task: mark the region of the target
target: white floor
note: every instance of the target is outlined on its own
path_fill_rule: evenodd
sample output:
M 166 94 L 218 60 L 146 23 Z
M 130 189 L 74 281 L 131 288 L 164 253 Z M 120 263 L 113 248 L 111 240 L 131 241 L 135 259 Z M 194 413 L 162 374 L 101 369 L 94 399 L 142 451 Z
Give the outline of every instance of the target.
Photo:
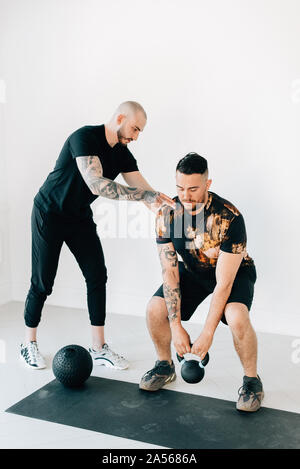
M 19 345 L 23 338 L 23 304 L 19 302 L 12 302 L 0 307 L 0 448 L 104 448 L 108 449 L 159 448 L 153 445 L 62 425 L 28 418 L 3 412 L 9 407 L 54 379 L 51 367 L 51 362 L 56 351 L 64 345 L 75 343 L 86 347 L 90 346 L 90 331 L 87 311 L 45 305 L 43 317 L 39 330 L 39 348 L 46 358 L 48 367 L 44 370 L 32 370 L 25 367 L 19 359 Z M 264 406 L 300 413 L 300 363 L 291 357 L 296 348 L 293 343 L 297 337 L 261 333 L 257 333 L 259 346 L 258 372 L 263 380 L 265 392 Z M 91 375 L 138 383 L 143 373 L 152 367 L 156 358 L 152 344 L 143 318 L 113 314 L 107 316 L 106 340 L 115 350 L 125 356 L 130 362 L 130 369 L 122 371 L 117 371 L 95 366 Z M 199 385 L 190 385 L 184 382 L 178 372 L 176 382 L 171 384 L 166 388 L 179 391 L 235 401 L 237 397 L 237 391 L 242 383 L 243 372 L 238 358 L 233 347 L 230 330 L 225 326 L 219 325 L 210 352 L 211 359 L 206 371 L 205 379 Z M 193 341 L 199 334 L 201 327 L 195 324 L 184 323 Z

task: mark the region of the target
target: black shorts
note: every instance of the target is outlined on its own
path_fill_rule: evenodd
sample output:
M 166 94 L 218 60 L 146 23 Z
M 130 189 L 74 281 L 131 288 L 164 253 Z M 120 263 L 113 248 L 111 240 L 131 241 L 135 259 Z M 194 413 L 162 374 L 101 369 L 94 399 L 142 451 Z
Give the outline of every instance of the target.
M 180 288 L 181 292 L 181 319 L 185 321 L 189 320 L 201 302 L 212 293 L 216 285 L 215 269 L 210 269 L 202 274 L 197 274 L 197 275 L 186 270 L 183 262 L 179 261 Z M 242 303 L 246 305 L 249 311 L 253 300 L 254 290 L 254 285 L 257 277 L 255 265 L 240 267 L 236 275 L 231 292 L 226 304 L 234 302 Z M 164 298 L 163 285 L 161 285 L 153 296 Z M 224 313 L 221 320 L 224 324 L 227 324 Z

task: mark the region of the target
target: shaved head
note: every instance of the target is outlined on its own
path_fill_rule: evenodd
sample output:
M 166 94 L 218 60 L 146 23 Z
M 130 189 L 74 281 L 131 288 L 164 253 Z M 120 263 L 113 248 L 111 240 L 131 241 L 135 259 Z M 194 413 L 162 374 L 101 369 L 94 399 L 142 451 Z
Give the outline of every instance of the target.
M 132 101 L 125 101 L 118 106 L 110 120 L 105 126 L 106 135 L 107 139 L 111 146 L 117 143 L 125 146 L 132 141 L 138 139 L 139 134 L 143 131 L 147 121 L 147 116 L 145 110 L 138 102 Z
M 115 112 L 115 115 L 119 115 L 121 114 L 127 117 L 131 117 L 139 113 L 142 113 L 145 119 L 147 119 L 147 115 L 144 109 L 138 102 L 132 101 L 125 101 L 119 105 Z

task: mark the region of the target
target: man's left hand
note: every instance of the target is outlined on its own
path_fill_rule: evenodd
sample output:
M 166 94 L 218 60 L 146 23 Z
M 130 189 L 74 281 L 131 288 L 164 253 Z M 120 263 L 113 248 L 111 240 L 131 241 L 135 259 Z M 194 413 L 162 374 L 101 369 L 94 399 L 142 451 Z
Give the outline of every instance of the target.
M 158 192 L 158 196 L 156 202 L 156 203 L 161 205 L 166 204 L 172 207 L 172 208 L 176 208 L 176 203 L 173 199 L 166 195 L 160 192 Z
M 212 343 L 213 339 L 213 334 L 210 333 L 204 330 L 203 330 L 200 335 L 194 343 L 191 350 L 191 353 L 199 356 L 201 360 L 203 360 L 207 353 Z
M 145 205 L 153 212 L 156 214 L 163 205 L 168 205 L 175 209 L 176 207 L 176 203 L 173 199 L 166 195 L 160 192 L 157 192 L 157 196 L 155 200 L 151 203 L 148 201 L 144 201 Z

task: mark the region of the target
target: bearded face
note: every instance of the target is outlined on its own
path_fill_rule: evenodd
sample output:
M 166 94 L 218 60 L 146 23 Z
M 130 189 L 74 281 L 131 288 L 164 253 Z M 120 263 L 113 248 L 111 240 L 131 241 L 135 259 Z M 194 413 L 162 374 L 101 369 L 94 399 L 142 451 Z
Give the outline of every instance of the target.
M 126 127 L 125 123 L 124 123 L 117 132 L 118 140 L 118 142 L 122 145 L 126 146 L 132 139 L 133 138 L 129 137 L 129 132 L 126 132 L 125 126 Z
M 117 131 L 118 142 L 122 145 L 125 146 L 132 141 L 138 139 L 139 134 L 144 128 L 146 124 L 146 119 L 143 113 L 137 113 L 135 114 L 126 116 L 122 116 L 119 127 Z
M 194 211 L 199 209 L 200 211 L 204 202 L 206 201 L 207 193 L 211 180 L 207 180 L 207 175 L 197 174 L 199 173 L 189 174 L 185 174 L 178 171 L 176 173 L 176 181 L 177 193 L 180 201 L 186 210 Z

